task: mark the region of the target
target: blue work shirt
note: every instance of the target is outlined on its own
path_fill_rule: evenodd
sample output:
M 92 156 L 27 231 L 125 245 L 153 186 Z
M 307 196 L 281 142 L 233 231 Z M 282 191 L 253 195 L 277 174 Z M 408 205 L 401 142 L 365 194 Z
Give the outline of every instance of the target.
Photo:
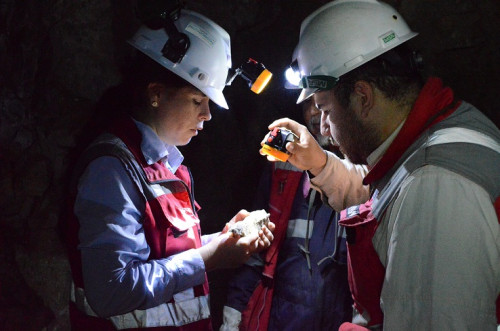
M 80 224 L 79 239 L 86 296 L 93 310 L 99 315 L 105 317 L 122 314 L 137 309 L 147 309 L 169 301 L 176 293 L 203 283 L 205 279 L 205 268 L 203 260 L 197 250 L 191 249 L 163 259 L 149 260 L 150 248 L 147 243 L 142 222 L 145 208 L 145 202 L 124 166 L 117 158 L 110 156 L 103 156 L 92 161 L 79 179 L 77 195 L 74 210 Z M 147 162 L 152 164 L 160 160 L 174 173 L 181 164 L 184 157 L 175 146 L 165 144 L 150 127 L 138 121 L 134 121 L 142 135 L 141 150 Z M 202 243 L 210 242 L 211 236 L 202 236 Z

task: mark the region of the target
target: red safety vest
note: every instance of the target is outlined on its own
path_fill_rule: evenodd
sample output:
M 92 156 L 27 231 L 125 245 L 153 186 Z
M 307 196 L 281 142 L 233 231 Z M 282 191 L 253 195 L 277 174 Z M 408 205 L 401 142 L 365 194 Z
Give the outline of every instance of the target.
M 160 259 L 194 248 L 201 247 L 201 234 L 198 217 L 196 212 L 199 207 L 190 193 L 191 185 L 191 177 L 187 168 L 181 165 L 174 175 L 160 162 L 150 165 L 146 162 L 140 149 L 141 135 L 134 122 L 130 119 L 126 119 L 113 126 L 110 132 L 120 139 L 115 141 L 113 147 L 98 147 L 87 150 L 87 157 L 77 170 L 78 178 L 89 162 L 94 158 L 105 155 L 114 155 L 112 149 L 116 149 L 116 141 L 122 141 L 124 144 L 117 156 L 129 153 L 130 157 L 121 157 L 122 161 L 127 162 L 141 174 L 140 178 L 142 189 L 138 188 L 139 192 L 143 191 L 147 202 L 144 214 L 143 223 L 146 240 L 151 250 L 149 259 Z M 124 322 L 118 326 L 113 324 L 110 320 L 90 315 L 84 311 L 82 300 L 86 299 L 81 296 L 70 302 L 70 317 L 73 330 L 115 330 L 119 328 L 133 329 L 146 327 L 139 323 L 140 326 Z M 84 290 L 80 252 L 78 250 L 78 235 L 79 223 L 75 215 L 71 212 L 69 221 L 67 238 L 69 257 L 76 294 Z M 191 331 L 200 330 L 212 330 L 211 321 L 208 310 L 208 317 L 180 326 L 157 326 L 150 329 Z M 209 288 L 207 278 L 204 284 L 193 287 L 195 299 L 206 299 L 206 309 L 208 306 L 208 300 Z M 151 184 L 159 184 L 166 188 L 168 193 L 158 196 L 152 192 Z M 178 232 L 191 231 L 192 235 L 174 236 L 174 232 Z M 69 210 L 73 209 L 75 194 L 69 203 Z M 177 302 L 173 299 L 166 303 L 175 306 Z M 125 321 L 129 318 L 120 318 Z
M 348 277 L 355 308 L 368 322 L 367 326 L 372 330 L 381 329 L 383 324 L 383 313 L 380 306 L 380 297 L 385 273 L 385 269 L 381 262 L 373 245 L 372 240 L 378 225 L 378 222 L 372 212 L 372 198 L 364 204 L 346 209 L 341 212 L 341 217 L 339 224 L 346 227 L 348 254 Z M 370 329 L 351 323 L 344 323 L 339 329 L 339 331 L 366 331 Z M 499 223 L 500 225 L 500 197 L 498 197 L 494 205 Z M 500 323 L 500 295 L 496 301 L 496 307 L 497 323 Z

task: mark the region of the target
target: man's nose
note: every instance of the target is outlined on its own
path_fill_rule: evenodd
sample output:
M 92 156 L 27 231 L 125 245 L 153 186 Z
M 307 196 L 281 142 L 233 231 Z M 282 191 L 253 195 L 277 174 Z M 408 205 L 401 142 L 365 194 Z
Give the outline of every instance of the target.
M 323 112 L 321 112 L 320 130 L 321 134 L 322 135 L 327 137 L 331 136 L 330 129 L 330 125 L 327 114 L 326 114 Z

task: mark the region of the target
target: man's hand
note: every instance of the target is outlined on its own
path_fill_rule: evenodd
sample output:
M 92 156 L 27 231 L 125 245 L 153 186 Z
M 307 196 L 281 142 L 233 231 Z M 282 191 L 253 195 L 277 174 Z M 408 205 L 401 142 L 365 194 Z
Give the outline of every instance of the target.
M 286 148 L 290 155 L 287 161 L 296 167 L 302 170 L 308 170 L 314 175 L 319 174 L 326 164 L 327 160 L 327 156 L 324 150 L 320 146 L 312 134 L 308 130 L 306 126 L 299 124 L 299 123 L 288 118 L 283 118 L 275 121 L 268 126 L 269 130 L 272 130 L 276 127 L 283 127 L 290 130 L 299 137 L 299 142 L 291 142 L 287 143 Z M 269 161 L 278 161 L 271 156 L 267 156 Z M 261 144 L 262 145 L 265 141 L 265 137 L 261 143 Z
M 204 261 L 206 271 L 222 268 L 232 268 L 237 267 L 247 261 L 252 254 L 257 253 L 269 247 L 274 237 L 272 233 L 275 228 L 274 223 L 269 222 L 267 227 L 263 226 L 259 233 L 253 236 L 240 237 L 228 232 L 229 225 L 242 220 L 250 213 L 245 210 L 240 210 L 225 226 L 222 232 L 209 243 L 198 249 Z

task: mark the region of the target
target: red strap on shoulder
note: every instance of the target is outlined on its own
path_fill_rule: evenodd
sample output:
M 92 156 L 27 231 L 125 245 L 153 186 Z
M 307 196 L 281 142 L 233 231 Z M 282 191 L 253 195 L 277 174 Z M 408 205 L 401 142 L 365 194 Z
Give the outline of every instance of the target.
M 261 279 L 257 287 L 250 298 L 246 308 L 242 314 L 242 320 L 240 324 L 240 330 L 267 330 L 270 315 L 273 292 L 274 274 L 276 267 L 279 251 L 282 243 L 285 238 L 294 198 L 297 192 L 303 172 L 274 168 L 271 183 L 269 206 L 270 220 L 275 223 L 274 238 L 273 242 L 266 252 L 265 257 L 265 264 Z
M 254 291 L 245 310 L 242 313 L 242 317 L 239 329 L 241 331 L 256 331 L 267 330 L 269 322 L 273 292 L 273 283 L 271 278 L 263 277 Z
M 263 273 L 268 277 L 273 278 L 277 260 L 279 249 L 286 235 L 289 219 L 294 199 L 298 189 L 303 173 L 299 171 L 294 171 L 276 168 L 273 173 L 271 187 L 269 205 L 270 220 L 275 224 L 274 239 L 267 251 L 265 257 L 265 265 Z

